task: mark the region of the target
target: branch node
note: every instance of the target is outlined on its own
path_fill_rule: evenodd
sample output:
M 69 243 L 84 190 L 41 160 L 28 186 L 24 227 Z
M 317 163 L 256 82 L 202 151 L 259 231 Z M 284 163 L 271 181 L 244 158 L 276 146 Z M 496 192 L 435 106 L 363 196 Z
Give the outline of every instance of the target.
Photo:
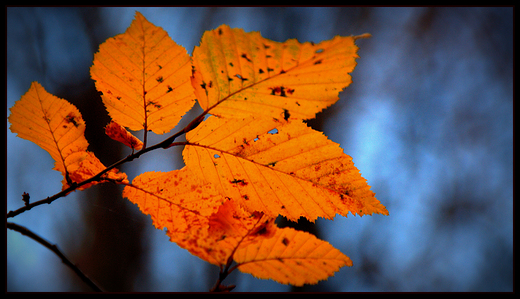
M 22 199 L 26 207 L 27 206 L 30 204 L 30 195 L 28 193 L 24 192 L 22 195 Z

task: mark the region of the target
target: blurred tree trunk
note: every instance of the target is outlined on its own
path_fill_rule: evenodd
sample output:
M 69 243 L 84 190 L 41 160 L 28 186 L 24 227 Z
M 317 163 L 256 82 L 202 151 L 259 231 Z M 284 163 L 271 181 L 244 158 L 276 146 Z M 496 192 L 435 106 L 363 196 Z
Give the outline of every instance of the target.
M 128 292 L 133 291 L 134 283 L 139 272 L 144 271 L 143 258 L 146 252 L 143 233 L 144 229 L 143 223 L 138 222 L 131 217 L 132 212 L 123 201 L 121 194 L 121 187 L 113 184 L 101 184 L 81 192 L 81 214 L 77 217 L 84 220 L 84 234 L 76 235 L 69 233 L 70 238 L 64 242 L 71 242 L 75 244 L 64 244 L 64 247 L 79 249 L 72 253 L 68 253 L 73 261 L 92 279 L 106 291 Z M 110 120 L 108 115 L 92 80 L 88 77 L 81 82 L 70 82 L 70 86 L 63 86 L 59 96 L 72 102 L 80 110 L 87 125 L 85 136 L 89 143 L 89 151 L 93 151 L 103 164 L 109 165 L 123 157 L 120 144 L 109 139 L 104 132 L 104 127 Z M 98 8 L 74 8 L 68 12 L 76 14 L 82 20 L 92 45 L 92 55 L 98 50 L 98 46 L 107 38 L 103 21 Z M 74 290 L 91 291 L 77 278 L 73 276 Z M 73 90 L 79 84 L 86 89 L 79 97 Z

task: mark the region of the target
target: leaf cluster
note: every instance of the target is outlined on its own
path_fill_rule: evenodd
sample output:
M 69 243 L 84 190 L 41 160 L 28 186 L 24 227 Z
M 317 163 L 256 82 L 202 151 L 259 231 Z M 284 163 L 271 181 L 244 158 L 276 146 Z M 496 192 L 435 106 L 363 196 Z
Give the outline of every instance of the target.
M 320 217 L 331 219 L 338 215 L 357 215 L 388 214 L 347 154 L 324 135 L 308 127 L 304 121 L 337 101 L 339 92 L 351 83 L 350 73 L 355 69 L 357 54 L 356 39 L 368 36 L 337 37 L 317 44 L 299 42 L 293 39 L 280 43 L 263 38 L 258 32 L 247 32 L 224 25 L 206 32 L 190 58 L 184 48 L 173 41 L 163 29 L 152 24 L 139 12 L 126 32 L 106 40 L 95 55 L 90 72 L 112 121 L 104 128 L 107 135 L 131 148 L 132 154 L 106 168 L 87 147 L 88 143 L 84 136 L 85 124 L 78 109 L 67 101 L 50 94 L 35 81 L 28 91 L 11 109 L 9 119 L 11 131 L 45 149 L 55 161 L 55 169 L 63 174 L 63 190 L 52 199 L 101 183 L 110 182 L 124 185 L 123 196 L 136 204 L 144 214 L 150 215 L 156 228 L 165 230 L 171 241 L 202 259 L 220 267 L 220 276 L 214 290 L 228 290 L 220 283 L 234 268 L 261 278 L 299 286 L 326 279 L 344 266 L 352 266 L 352 260 L 328 243 L 308 233 L 276 226 L 275 219 L 280 215 L 296 222 L 301 216 L 313 221 Z M 183 157 L 186 167 L 168 172 L 145 172 L 129 181 L 126 175 L 115 168 L 152 150 L 183 145 Z M 161 142 L 151 146 L 147 145 L 148 133 L 164 134 L 173 130 L 183 116 L 197 102 L 204 111 L 189 124 Z M 39 204 L 26 203 L 25 207 L 7 215 L 12 217 Z M 140 140 L 130 132 L 144 130 L 144 141 Z M 186 142 L 174 142 L 180 135 L 185 135 Z

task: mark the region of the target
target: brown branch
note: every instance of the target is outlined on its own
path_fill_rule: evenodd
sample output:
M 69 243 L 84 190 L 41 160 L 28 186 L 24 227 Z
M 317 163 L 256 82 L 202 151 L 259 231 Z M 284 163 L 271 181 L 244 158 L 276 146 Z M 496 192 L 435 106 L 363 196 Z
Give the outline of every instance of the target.
M 62 261 L 66 265 L 84 282 L 91 287 L 94 291 L 99 292 L 104 291 L 97 285 L 62 253 L 57 246 L 58 245 L 51 244 L 47 241 L 30 230 L 24 227 L 17 224 L 11 222 L 7 222 L 7 228 L 18 232 L 34 240 L 47 248 L 56 254 Z

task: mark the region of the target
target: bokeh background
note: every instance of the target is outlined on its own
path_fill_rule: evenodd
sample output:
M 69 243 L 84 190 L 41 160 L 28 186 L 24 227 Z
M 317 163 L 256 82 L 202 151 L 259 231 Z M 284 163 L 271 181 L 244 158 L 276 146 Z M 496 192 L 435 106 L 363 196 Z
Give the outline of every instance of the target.
M 7 87 L 6 108 L 11 107 L 28 89 L 32 81 L 38 81 L 50 92 L 73 103 L 78 107 L 87 123 L 86 136 L 92 150 L 106 166 L 131 152 L 104 136 L 103 128 L 109 120 L 88 73 L 94 54 L 105 39 L 125 31 L 137 10 L 155 25 L 163 27 L 176 42 L 185 47 L 190 54 L 204 32 L 224 23 L 250 31 L 260 31 L 264 37 L 279 41 L 290 38 L 318 42 L 340 35 L 371 33 L 374 37 L 357 41 L 360 57 L 353 75 L 353 84 L 343 91 L 339 102 L 319 115 L 311 124 L 337 143 L 351 156 L 379 199 L 389 210 L 391 216 L 337 217 L 332 221 L 318 220 L 314 231 L 351 258 L 355 266 L 342 269 L 327 281 L 300 290 L 235 271 L 224 283 L 238 285 L 235 291 L 513 291 L 513 8 L 371 7 L 241 7 L 159 7 L 79 7 L 65 8 L 7 7 Z M 9 220 L 27 227 L 59 247 L 66 255 L 103 288 L 110 291 L 206 291 L 215 283 L 219 270 L 170 242 L 164 232 L 154 228 L 150 218 L 140 213 L 137 207 L 121 196 L 121 187 L 108 184 L 71 194 L 48 205 L 40 206 Z M 90 291 L 52 252 L 17 232 L 6 231 L 7 291 Z M 53 162 L 45 150 L 10 133 L 6 119 L 7 162 L 6 211 L 23 207 L 22 192 L 28 192 L 33 202 L 61 191 L 61 174 L 52 170 Z M 130 179 L 145 171 L 158 170 L 167 171 L 183 167 L 179 148 L 150 153 L 122 167 Z M 187 114 L 180 127 L 197 114 Z

